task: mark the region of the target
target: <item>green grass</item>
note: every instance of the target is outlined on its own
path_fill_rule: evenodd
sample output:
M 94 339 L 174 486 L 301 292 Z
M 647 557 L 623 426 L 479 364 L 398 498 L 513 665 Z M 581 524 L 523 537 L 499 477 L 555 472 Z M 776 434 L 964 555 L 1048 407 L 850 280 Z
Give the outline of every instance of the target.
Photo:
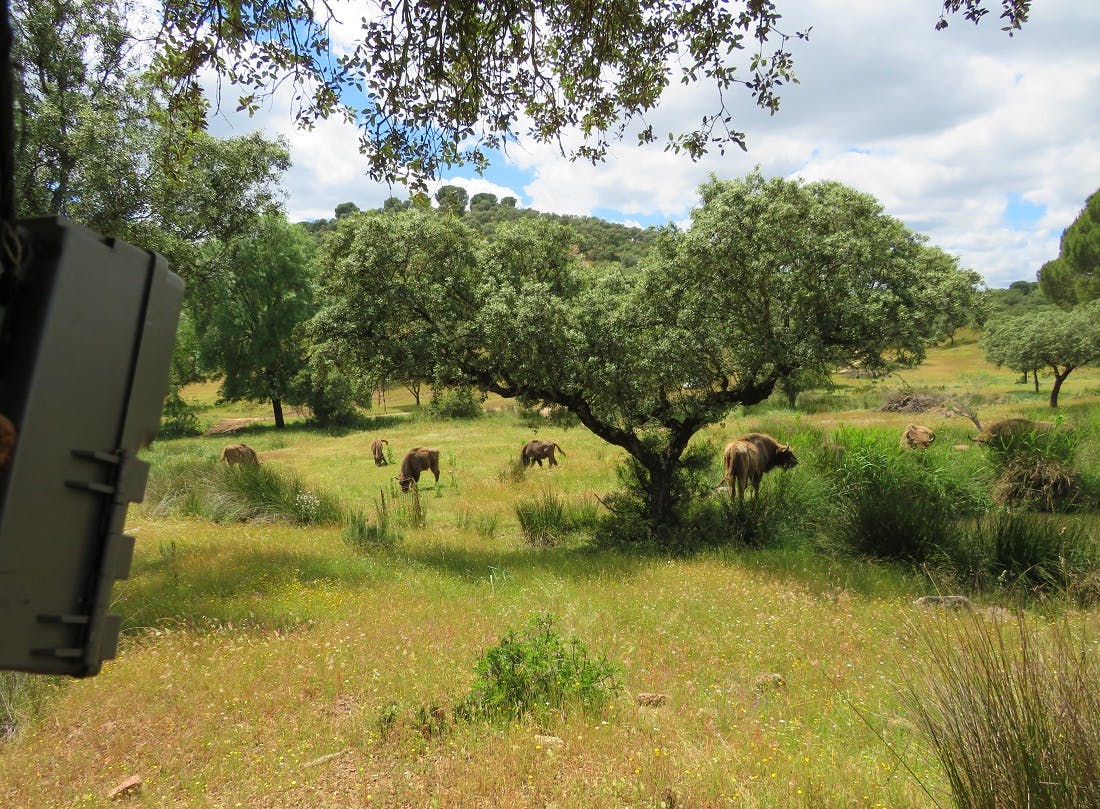
M 879 413 L 859 402 L 879 399 L 876 385 L 846 381 L 859 407 L 808 414 L 778 408 L 732 415 L 698 435 L 716 446 L 757 428 L 791 441 L 803 464 L 766 476 L 760 496 L 737 518 L 725 495 L 711 497 L 698 525 L 717 515 L 722 531 L 744 530 L 740 538 L 681 555 L 603 547 L 598 539 L 535 548 L 527 542 L 516 506 L 551 498 L 570 507 L 614 490 L 619 452 L 584 430 L 523 419 L 509 403 L 490 397 L 481 420 L 440 422 L 415 417 L 407 391 L 389 390 L 386 412 L 368 413 L 367 429 L 330 433 L 309 430 L 294 413 L 285 432 L 262 423 L 234 436 L 204 436 L 159 442 L 146 453 L 156 476 L 173 468 L 209 470 L 225 444 L 241 440 L 258 450 L 263 467 L 326 496 L 360 520 L 321 525 L 169 515 L 155 487 L 127 520 L 138 545 L 130 578 L 114 586 L 114 607 L 125 623 L 121 652 L 95 679 L 62 681 L 21 700 L 16 734 L 0 743 L 0 806 L 105 807 L 107 791 L 133 773 L 143 777 L 142 806 L 476 806 L 488 799 L 499 805 L 578 807 L 920 807 L 950 804 L 950 770 L 921 732 L 904 683 L 932 661 L 916 625 L 915 597 L 959 585 L 942 570 L 818 552 L 838 507 L 817 460 L 839 428 L 880 431 L 891 452 L 912 414 Z M 573 706 L 504 723 L 443 721 L 476 686 L 478 663 L 507 633 L 549 613 L 562 638 L 577 637 L 620 671 L 623 690 L 592 712 Z M 1018 415 L 1044 418 L 1042 397 L 1017 404 L 1011 375 L 974 362 L 975 344 L 961 340 L 904 381 L 959 390 L 980 398 L 982 420 Z M 952 451 L 974 429 L 966 421 L 932 413 L 920 417 L 941 436 L 922 462 L 957 488 L 989 467 L 985 450 Z M 440 481 L 420 480 L 421 520 L 394 487 L 395 466 L 375 467 L 368 448 L 373 437 L 388 438 L 396 462 L 413 445 L 437 446 L 443 459 Z M 1097 371 L 1068 381 L 1062 411 L 1077 424 L 1100 421 Z M 523 444 L 535 434 L 557 441 L 567 453 L 558 467 L 508 474 Z M 216 405 L 210 385 L 199 390 L 204 426 L 228 416 L 267 416 L 265 407 Z M 1096 535 L 1100 530 L 1095 511 L 1040 516 Z M 1054 590 L 1035 606 L 1055 612 L 1090 600 Z M 383 500 L 389 515 L 387 542 L 358 542 L 376 525 Z M 970 592 L 980 609 L 1016 595 L 994 589 Z M 1026 572 L 1033 568 L 1002 536 L 998 553 Z M 1081 638 L 1097 643 L 1096 607 L 1083 612 Z M 643 691 L 667 696 L 662 707 L 639 706 L 633 697 Z M 1090 440 L 1074 461 L 1086 471 L 1098 452 Z M 700 473 L 711 487 L 722 477 L 716 463 Z M 908 773 L 893 751 L 905 751 Z

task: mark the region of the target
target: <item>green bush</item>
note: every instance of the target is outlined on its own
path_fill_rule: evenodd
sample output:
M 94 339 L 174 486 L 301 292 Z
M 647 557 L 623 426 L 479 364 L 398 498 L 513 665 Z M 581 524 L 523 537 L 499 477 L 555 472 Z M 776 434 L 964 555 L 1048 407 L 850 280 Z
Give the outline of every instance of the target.
M 480 657 L 475 666 L 475 680 L 470 691 L 455 707 L 455 716 L 468 720 L 513 721 L 532 715 L 539 718 L 574 705 L 590 715 L 604 708 L 622 688 L 620 668 L 602 657 L 593 658 L 584 644 L 575 637 L 563 638 L 556 629 L 554 616 L 536 615 L 521 633 L 510 631 Z
M 198 416 L 198 408 L 182 399 L 179 388 L 172 385 L 164 402 L 158 438 L 184 437 L 197 435 L 201 432 Z
M 918 731 L 944 769 L 955 806 L 970 809 L 1000 809 L 1004 807 L 1043 807 L 1049 809 L 1074 809 L 1100 806 L 1100 668 L 1091 631 L 1080 631 L 1066 623 L 1039 628 L 1018 614 L 1012 621 L 992 620 L 978 614 L 967 613 L 949 622 L 929 620 L 916 628 L 921 645 L 904 695 Z
M 428 407 L 428 411 L 431 417 L 441 419 L 470 419 L 480 417 L 483 413 L 483 403 L 486 397 L 470 387 L 436 387 L 433 391 L 431 400 Z
M 671 522 L 658 528 L 652 525 L 649 519 L 652 509 L 648 470 L 630 455 L 617 465 L 619 489 L 602 499 L 609 510 L 598 521 L 597 531 L 599 544 L 606 546 L 656 544 L 666 549 L 683 550 L 698 546 L 699 542 L 689 521 L 693 502 L 709 494 L 722 473 L 716 470 L 717 446 L 711 441 L 704 441 L 688 446 L 672 479 L 671 495 L 675 508 Z M 644 435 L 642 440 L 655 441 L 660 439 Z

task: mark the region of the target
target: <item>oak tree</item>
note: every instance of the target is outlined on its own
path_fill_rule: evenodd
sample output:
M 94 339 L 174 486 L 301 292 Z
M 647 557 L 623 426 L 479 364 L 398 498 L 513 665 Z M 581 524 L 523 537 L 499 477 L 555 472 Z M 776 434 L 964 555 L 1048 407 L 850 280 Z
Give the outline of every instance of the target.
M 561 224 L 532 218 L 504 224 L 483 241 L 460 220 L 420 211 L 367 215 L 342 221 L 320 250 L 318 266 L 325 302 L 317 318 L 325 327 L 314 332 L 340 356 L 362 367 L 385 361 L 410 331 L 431 340 L 432 377 L 454 384 L 472 384 L 498 395 L 565 407 L 596 435 L 626 451 L 636 465 L 645 513 L 657 537 L 670 535 L 684 506 L 677 483 L 691 437 L 738 405 L 752 405 L 770 396 L 778 380 L 800 372 L 822 372 L 852 362 L 873 371 L 918 363 L 943 330 L 935 292 L 961 272 L 955 263 L 885 212 L 874 198 L 832 181 L 806 184 L 754 175 L 735 181 L 712 180 L 701 187 L 702 202 L 688 231 L 667 228 L 637 272 L 585 271 L 572 250 L 573 234 Z

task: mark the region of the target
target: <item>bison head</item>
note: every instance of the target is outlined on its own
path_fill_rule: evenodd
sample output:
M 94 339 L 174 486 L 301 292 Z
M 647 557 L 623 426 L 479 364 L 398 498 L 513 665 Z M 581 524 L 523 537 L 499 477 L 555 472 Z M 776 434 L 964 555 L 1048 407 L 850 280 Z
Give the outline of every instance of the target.
M 775 460 L 775 465 L 783 469 L 790 469 L 797 465 L 798 461 L 790 445 L 781 445 L 776 449 Z

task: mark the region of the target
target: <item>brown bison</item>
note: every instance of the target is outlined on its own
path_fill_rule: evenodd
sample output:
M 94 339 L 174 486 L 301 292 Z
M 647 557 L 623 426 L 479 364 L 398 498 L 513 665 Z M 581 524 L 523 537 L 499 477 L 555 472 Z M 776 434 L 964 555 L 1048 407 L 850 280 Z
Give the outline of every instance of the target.
M 743 501 L 746 488 L 751 484 L 754 494 L 758 493 L 761 478 L 767 472 L 777 467 L 788 469 L 797 465 L 798 461 L 790 446 L 781 444 L 769 435 L 760 433 L 749 433 L 729 443 L 724 450 L 725 477 L 722 483 L 729 482 L 730 497 L 734 497 L 735 485 L 739 500 Z
M 440 476 L 439 465 L 439 450 L 434 448 L 416 447 L 407 452 L 401 463 L 400 473 L 397 477 L 403 492 L 408 492 L 411 484 L 418 484 L 421 473 L 430 470 L 433 474 L 437 484 Z
M 903 449 L 928 449 L 935 440 L 936 436 L 935 432 L 929 428 L 918 425 L 910 424 L 904 430 L 901 441 L 901 445 Z
M 371 443 L 370 448 L 376 466 L 383 466 L 388 464 L 384 452 L 384 445 L 389 444 L 388 440 L 375 438 Z
M 970 439 L 980 444 L 1003 447 L 1011 443 L 1013 438 L 1022 436 L 1044 434 L 1051 432 L 1055 427 L 1054 422 L 1044 421 L 1037 421 L 1021 418 L 1010 418 L 995 422 L 982 430 L 979 435 Z
M 239 465 L 258 465 L 259 461 L 256 452 L 250 447 L 241 443 L 227 445 L 224 447 L 220 460 L 230 466 Z
M 551 467 L 557 465 L 555 454 L 555 449 L 565 457 L 564 451 L 556 442 L 534 439 L 522 446 L 520 458 L 525 468 L 536 462 L 541 467 L 544 459 L 548 460 Z

